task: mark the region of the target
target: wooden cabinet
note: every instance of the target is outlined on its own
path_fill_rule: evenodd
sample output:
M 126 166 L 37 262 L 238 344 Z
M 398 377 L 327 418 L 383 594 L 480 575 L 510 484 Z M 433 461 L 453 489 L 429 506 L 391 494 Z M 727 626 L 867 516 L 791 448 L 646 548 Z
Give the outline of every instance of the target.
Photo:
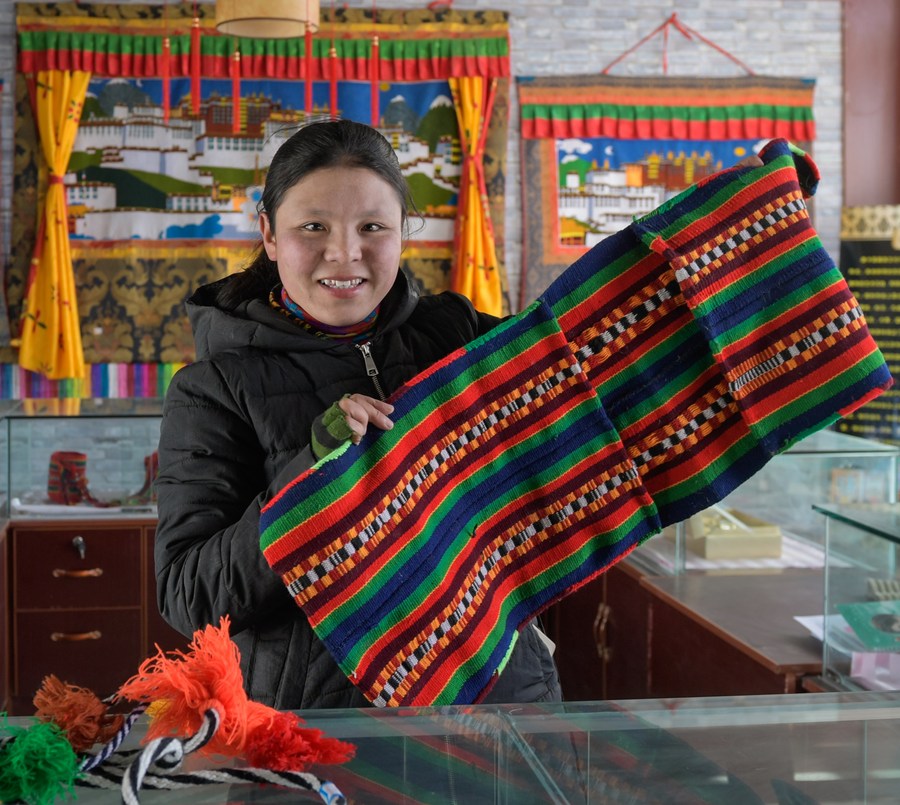
M 97 522 L 93 521 L 13 521 L 9 527 L 9 635 L 7 640 L 9 711 L 16 716 L 33 713 L 32 697 L 46 675 L 52 674 L 71 684 L 82 685 L 104 698 L 112 693 L 135 672 L 143 659 L 155 652 L 154 643 L 165 649 L 183 647 L 187 640 L 165 624 L 157 612 L 153 577 L 152 546 L 155 523 L 144 521 Z
M 547 632 L 557 645 L 555 656 L 566 701 L 737 695 L 803 692 L 805 678 L 822 672 L 822 645 L 794 620 L 794 616 L 821 614 L 823 585 L 821 571 L 787 571 L 771 573 L 701 572 L 669 576 L 649 576 L 626 560 L 550 608 L 542 617 Z
M 3 520 L 0 524 L 0 711 L 8 711 L 9 652 L 7 648 L 9 644 L 9 627 L 8 623 L 9 609 L 8 541 L 7 536 L 8 522 Z
M 568 701 L 589 701 L 611 699 L 641 698 L 647 695 L 648 597 L 641 585 L 642 572 L 623 561 L 593 581 L 586 584 L 550 608 L 542 617 L 545 628 L 557 647 L 555 655 L 564 697 Z

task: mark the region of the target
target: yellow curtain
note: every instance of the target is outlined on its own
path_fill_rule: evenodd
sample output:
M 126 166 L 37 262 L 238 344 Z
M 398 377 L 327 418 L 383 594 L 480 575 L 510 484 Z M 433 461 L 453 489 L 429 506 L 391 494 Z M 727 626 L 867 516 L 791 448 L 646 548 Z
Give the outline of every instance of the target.
M 503 314 L 502 285 L 487 197 L 483 163 L 486 136 L 497 83 L 477 76 L 449 79 L 459 125 L 463 162 L 455 229 L 454 258 L 450 281 L 450 288 L 467 296 L 478 310 L 499 316 Z
M 22 367 L 45 375 L 51 379 L 84 377 L 85 367 L 69 239 L 66 200 L 63 180 L 77 133 L 90 74 L 82 71 L 40 71 L 35 78 L 34 101 L 38 134 L 49 174 L 46 197 L 38 230 L 22 322 L 19 362 Z

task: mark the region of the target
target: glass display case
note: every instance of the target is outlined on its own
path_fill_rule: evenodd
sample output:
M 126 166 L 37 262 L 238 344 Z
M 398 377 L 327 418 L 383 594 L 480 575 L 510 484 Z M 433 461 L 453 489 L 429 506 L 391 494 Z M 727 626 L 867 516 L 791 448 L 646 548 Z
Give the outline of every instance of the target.
M 899 446 L 823 429 L 813 434 L 774 458 L 761 470 L 716 506 L 686 522 L 667 527 L 661 535 L 652 538 L 632 554 L 632 560 L 649 573 L 675 574 L 690 570 L 747 570 L 824 567 L 824 524 L 820 515 L 813 511 L 813 504 L 890 503 L 897 501 Z
M 844 689 L 900 690 L 900 504 L 851 504 L 813 507 L 824 517 L 826 562 L 824 576 L 823 674 L 827 682 Z
M 485 805 L 610 803 L 750 805 L 796 803 L 897 803 L 897 748 L 900 743 L 900 693 L 851 693 L 528 705 L 304 711 L 306 726 L 355 745 L 355 757 L 344 765 L 314 765 L 307 771 L 334 784 L 350 804 L 383 805 L 410 803 Z M 143 804 L 282 803 L 339 801 L 292 789 L 242 782 L 151 790 L 149 781 L 139 793 Z M 243 765 L 241 761 L 203 758 L 189 753 L 178 772 L 200 773 L 190 777 L 196 784 L 203 772 Z M 93 791 L 81 785 L 75 788 L 79 805 L 121 802 L 120 790 Z M 122 748 L 136 747 L 143 726 L 139 723 Z
M 137 515 L 154 517 L 156 509 L 152 486 L 158 466 L 157 452 L 163 400 L 155 399 L 28 399 L 9 404 L 0 414 L 0 472 L 6 515 L 11 518 L 46 517 L 88 518 Z

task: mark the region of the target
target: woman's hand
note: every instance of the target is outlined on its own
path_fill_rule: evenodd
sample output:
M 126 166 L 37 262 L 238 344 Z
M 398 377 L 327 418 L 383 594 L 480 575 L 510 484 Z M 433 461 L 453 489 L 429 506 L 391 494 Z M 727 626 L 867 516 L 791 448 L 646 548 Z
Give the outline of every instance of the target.
M 338 402 L 338 407 L 344 412 L 347 424 L 353 433 L 351 440 L 358 444 L 370 424 L 383 430 L 389 430 L 394 426 L 388 415 L 393 412 L 394 408 L 391 404 L 362 394 L 355 393 L 344 397 Z

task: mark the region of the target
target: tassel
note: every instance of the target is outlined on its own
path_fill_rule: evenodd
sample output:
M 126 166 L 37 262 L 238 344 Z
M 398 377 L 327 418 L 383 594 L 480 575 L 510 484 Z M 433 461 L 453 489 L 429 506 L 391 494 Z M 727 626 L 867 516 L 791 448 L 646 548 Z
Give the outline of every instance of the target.
M 122 725 L 124 717 L 120 715 L 109 715 L 107 706 L 91 691 L 82 687 L 66 684 L 52 674 L 44 678 L 42 685 L 34 697 L 35 715 L 41 722 L 52 722 L 62 729 L 74 750 L 79 753 L 86 752 L 97 743 L 105 743 L 113 737 Z
M 241 127 L 241 103 L 240 94 L 241 72 L 241 55 L 236 39 L 235 47 L 230 66 L 231 70 L 232 88 L 232 132 L 236 134 L 240 133 Z
M 162 59 L 161 70 L 163 117 L 165 123 L 168 123 L 170 119 L 171 99 L 170 80 L 170 57 L 171 49 L 170 38 L 164 35 L 162 43 Z
M 69 799 L 74 792 L 74 784 L 78 771 L 78 757 L 62 731 L 56 724 L 38 722 L 28 728 L 3 724 L 10 738 L 0 745 L 0 802 L 24 801 L 38 805 L 48 805 L 58 799 Z
M 195 15 L 193 19 L 191 30 L 190 77 L 192 112 L 194 116 L 200 116 L 200 84 L 201 56 L 200 21 L 199 17 Z

